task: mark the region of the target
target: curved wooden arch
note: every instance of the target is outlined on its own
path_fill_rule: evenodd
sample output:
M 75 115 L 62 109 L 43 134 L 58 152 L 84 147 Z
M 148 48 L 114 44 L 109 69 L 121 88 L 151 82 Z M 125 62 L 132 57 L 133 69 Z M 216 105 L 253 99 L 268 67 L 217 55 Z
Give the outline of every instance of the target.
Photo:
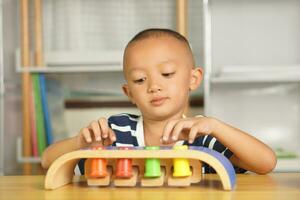
M 230 190 L 234 189 L 236 181 L 236 177 L 234 169 L 230 162 L 226 157 L 219 153 L 213 150 L 203 147 L 191 147 L 187 150 L 173 150 L 170 148 L 161 147 L 165 149 L 157 150 L 145 150 L 139 147 L 134 148 L 130 150 L 119 150 L 112 146 L 109 150 L 80 150 L 71 152 L 64 155 L 55 160 L 48 170 L 45 180 L 45 189 L 55 189 L 72 182 L 73 175 L 74 169 L 76 165 L 80 159 L 89 158 L 130 158 L 134 159 L 153 158 L 167 159 L 180 158 L 195 159 L 204 162 L 213 167 L 216 172 L 219 176 L 221 180 L 224 190 Z

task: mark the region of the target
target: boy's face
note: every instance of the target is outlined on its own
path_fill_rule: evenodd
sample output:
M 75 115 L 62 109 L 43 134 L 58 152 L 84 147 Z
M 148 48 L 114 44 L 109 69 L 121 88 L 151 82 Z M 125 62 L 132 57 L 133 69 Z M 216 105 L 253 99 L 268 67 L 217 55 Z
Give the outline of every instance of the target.
M 160 36 L 162 37 L 149 38 L 134 42 L 126 49 L 124 60 L 124 73 L 127 83 L 123 87 L 124 92 L 130 99 L 139 108 L 142 113 L 144 118 L 146 117 L 153 120 L 161 120 L 174 117 L 178 117 L 182 115 L 186 106 L 188 101 L 189 91 L 195 89 L 199 86 L 202 79 L 202 70 L 199 68 L 193 68 L 193 60 L 191 52 L 188 50 L 186 44 L 174 38 L 167 36 Z

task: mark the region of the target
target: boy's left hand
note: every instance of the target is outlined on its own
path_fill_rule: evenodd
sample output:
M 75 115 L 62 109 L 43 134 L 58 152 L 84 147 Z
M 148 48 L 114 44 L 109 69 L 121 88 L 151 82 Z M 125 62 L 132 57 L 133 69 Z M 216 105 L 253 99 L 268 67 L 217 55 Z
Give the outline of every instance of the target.
M 215 120 L 213 118 L 205 117 L 195 117 L 191 118 L 187 118 L 172 120 L 167 123 L 164 129 L 162 140 L 163 143 L 173 143 L 174 141 L 181 140 L 188 140 L 189 143 L 193 143 L 196 137 L 200 136 L 201 135 L 209 135 L 213 132 L 215 124 Z

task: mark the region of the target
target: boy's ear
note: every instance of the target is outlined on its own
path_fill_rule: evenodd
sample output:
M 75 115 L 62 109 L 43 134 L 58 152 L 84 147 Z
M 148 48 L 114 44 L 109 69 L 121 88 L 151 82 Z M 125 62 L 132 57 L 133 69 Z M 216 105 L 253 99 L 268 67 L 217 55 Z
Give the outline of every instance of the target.
M 191 73 L 190 84 L 189 88 L 190 90 L 194 90 L 198 88 L 200 85 L 202 81 L 203 77 L 203 69 L 201 67 L 197 67 L 193 69 L 192 69 Z
M 129 88 L 127 84 L 123 84 L 122 88 L 124 93 L 129 99 L 134 105 L 135 103 L 133 100 L 132 95 Z

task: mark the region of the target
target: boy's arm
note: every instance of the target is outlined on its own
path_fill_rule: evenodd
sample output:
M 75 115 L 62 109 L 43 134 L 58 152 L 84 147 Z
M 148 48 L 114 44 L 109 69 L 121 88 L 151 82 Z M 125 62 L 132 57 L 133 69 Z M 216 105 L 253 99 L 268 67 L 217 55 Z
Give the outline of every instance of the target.
M 46 149 L 43 154 L 42 159 L 42 166 L 44 169 L 48 169 L 52 162 L 60 156 L 66 153 L 77 150 L 83 148 L 78 142 L 77 136 L 70 138 L 58 142 L 53 144 Z
M 42 159 L 42 164 L 41 162 L 43 168 L 48 169 L 52 162 L 60 156 L 66 153 L 80 149 L 90 146 L 97 146 L 101 145 L 108 146 L 112 144 L 116 139 L 115 132 L 114 134 L 113 130 L 109 127 L 107 119 L 101 118 L 97 121 L 92 121 L 88 126 L 81 129 L 81 130 L 75 137 L 69 138 L 53 144 L 46 149 L 43 154 Z
M 234 155 L 230 159 L 233 164 L 237 166 L 251 171 L 260 174 L 265 174 L 272 171 L 276 164 L 276 156 L 272 149 L 260 141 L 248 134 L 240 130 L 222 122 L 216 119 L 212 119 L 213 126 L 212 135 L 218 139 L 223 145 L 227 147 L 232 151 Z
M 189 118 L 174 120 L 168 122 L 165 127 L 163 136 L 162 141 L 166 143 L 173 142 L 177 140 L 187 140 L 192 144 L 195 138 L 201 135 L 210 135 L 214 136 L 217 140 L 229 149 L 234 155 L 230 159 L 234 165 L 259 174 L 265 174 L 272 171 L 276 164 L 276 158 L 275 154 L 272 149 L 252 136 L 240 130 L 222 122 L 214 118 L 208 117 L 192 117 L 194 118 Z

